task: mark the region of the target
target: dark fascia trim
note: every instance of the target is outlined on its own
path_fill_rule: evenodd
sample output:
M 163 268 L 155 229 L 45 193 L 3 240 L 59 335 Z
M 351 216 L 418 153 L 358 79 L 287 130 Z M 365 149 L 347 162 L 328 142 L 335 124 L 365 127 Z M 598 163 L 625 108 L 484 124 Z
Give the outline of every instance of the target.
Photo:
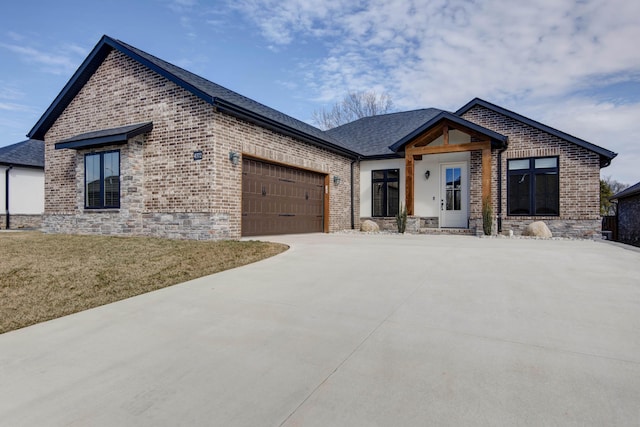
M 479 98 L 475 98 L 455 112 L 456 116 L 461 116 L 474 107 L 479 105 L 540 130 L 570 142 L 587 149 L 600 155 L 600 167 L 603 168 L 609 166 L 611 162 L 618 154 L 599 146 L 533 120 L 499 106 L 491 103 Z
M 637 183 L 621 191 L 608 199 L 612 201 L 625 198 L 640 194 L 640 182 Z
M 87 57 L 76 71 L 51 104 L 27 135 L 27 137 L 40 140 L 44 140 L 45 134 L 93 74 L 104 60 L 112 49 L 106 42 L 106 36 L 103 36 Z
M 8 162 L 0 161 L 0 166 L 3 166 L 16 168 L 20 168 L 37 169 L 44 170 L 44 166 L 35 165 L 23 164 L 22 164 L 18 162 Z
M 111 130 L 117 131 L 112 134 L 103 136 L 91 137 L 90 135 L 96 133 L 93 132 L 77 135 L 61 142 L 55 144 L 55 149 L 81 149 L 94 148 L 109 145 L 125 144 L 129 139 L 141 134 L 150 132 L 153 128 L 153 122 L 147 122 L 133 128 L 128 126 L 129 129 L 123 132 L 117 132 L 118 127 Z M 105 132 L 109 132 L 108 128 Z
M 84 86 L 106 58 L 111 51 L 115 49 L 119 51 L 190 92 L 209 103 L 212 103 L 212 98 L 207 94 L 146 59 L 124 46 L 116 40 L 104 35 L 80 66 L 33 128 L 27 135 L 30 138 L 43 140 L 46 133 L 68 105 Z
M 392 151 L 396 152 L 404 148 L 405 145 L 418 136 L 437 124 L 441 121 L 446 120 L 480 133 L 490 138 L 493 148 L 501 148 L 507 145 L 508 139 L 507 137 L 498 133 L 461 118 L 446 111 L 442 111 L 433 118 L 403 138 L 389 147 Z
M 322 148 L 343 156 L 354 159 L 361 157 L 358 153 L 342 147 L 322 139 L 318 138 L 282 124 L 242 108 L 236 105 L 223 100 L 219 98 L 214 98 L 213 103 L 217 110 L 230 115 L 257 125 L 281 134 L 295 138 L 315 146 Z
M 405 158 L 404 152 L 397 152 L 395 153 L 386 154 L 378 155 L 369 155 L 371 156 L 363 155 L 361 156 L 360 160 L 364 161 L 375 160 L 401 159 Z

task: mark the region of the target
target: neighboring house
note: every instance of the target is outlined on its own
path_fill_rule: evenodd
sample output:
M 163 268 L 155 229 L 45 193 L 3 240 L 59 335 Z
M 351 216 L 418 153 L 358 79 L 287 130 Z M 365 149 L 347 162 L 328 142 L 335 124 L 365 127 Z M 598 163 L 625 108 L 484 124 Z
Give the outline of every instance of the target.
M 365 118 L 325 132 L 211 82 L 120 41 L 104 36 L 28 135 L 44 141 L 47 160 L 44 229 L 51 232 L 138 234 L 183 238 L 212 239 L 268 234 L 336 231 L 358 227 L 362 218 L 373 218 L 385 226 L 404 204 L 410 215 L 408 230 L 416 232 L 427 227 L 482 230 L 482 200 L 493 206 L 494 231 L 518 230 L 534 220 L 544 220 L 556 235 L 589 237 L 600 234 L 599 199 L 599 173 L 617 154 L 477 98 L 454 113 L 432 108 Z
M 21 142 L 0 148 L 0 206 L 0 229 L 40 228 L 44 206 L 44 141 L 30 139 Z
M 609 200 L 617 201 L 617 223 L 618 241 L 640 247 L 640 181 L 634 185 L 612 196 Z

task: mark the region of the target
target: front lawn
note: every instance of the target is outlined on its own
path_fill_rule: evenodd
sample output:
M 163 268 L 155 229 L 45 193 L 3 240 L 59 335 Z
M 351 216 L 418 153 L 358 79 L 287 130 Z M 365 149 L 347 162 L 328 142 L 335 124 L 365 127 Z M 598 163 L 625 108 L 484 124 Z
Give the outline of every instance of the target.
M 0 233 L 0 334 L 9 331 L 169 286 L 203 276 L 255 262 L 280 253 L 287 249 L 285 245 L 253 241 L 242 242 L 234 241 L 206 242 L 137 237 L 86 236 L 70 235 L 49 235 L 36 232 L 19 232 L 15 233 Z

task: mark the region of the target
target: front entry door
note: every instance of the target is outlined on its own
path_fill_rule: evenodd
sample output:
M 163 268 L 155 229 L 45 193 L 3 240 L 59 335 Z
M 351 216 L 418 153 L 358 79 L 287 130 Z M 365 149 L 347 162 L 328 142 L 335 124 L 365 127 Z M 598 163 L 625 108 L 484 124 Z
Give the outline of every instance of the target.
M 440 227 L 445 228 L 468 228 L 468 168 L 466 163 L 441 164 L 441 192 L 440 215 Z

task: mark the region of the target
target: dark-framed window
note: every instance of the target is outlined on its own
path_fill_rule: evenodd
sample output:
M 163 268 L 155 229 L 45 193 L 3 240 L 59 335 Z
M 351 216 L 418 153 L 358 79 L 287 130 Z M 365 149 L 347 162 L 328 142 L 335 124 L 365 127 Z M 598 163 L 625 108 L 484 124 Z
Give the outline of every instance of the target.
M 120 150 L 85 154 L 85 208 L 91 209 L 120 208 Z
M 559 157 L 539 157 L 537 158 L 515 159 L 508 160 L 508 181 L 507 185 L 508 199 L 508 215 L 555 216 L 560 215 L 559 204 Z
M 386 170 L 376 170 L 372 171 L 372 216 L 377 217 L 387 217 L 396 216 L 399 210 L 399 169 L 388 169 Z

